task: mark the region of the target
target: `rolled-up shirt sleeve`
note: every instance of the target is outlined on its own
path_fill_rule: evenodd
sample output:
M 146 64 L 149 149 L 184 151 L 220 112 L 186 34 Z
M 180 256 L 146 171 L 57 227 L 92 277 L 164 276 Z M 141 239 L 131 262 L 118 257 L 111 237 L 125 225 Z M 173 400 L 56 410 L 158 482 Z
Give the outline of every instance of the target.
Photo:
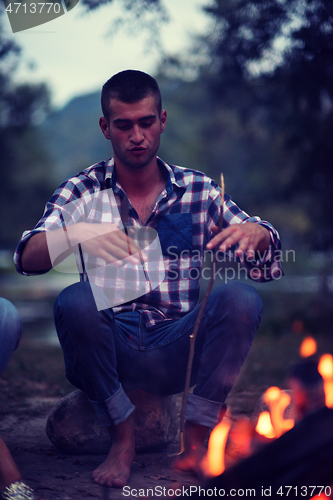
M 66 205 L 73 204 L 78 199 L 80 194 L 76 192 L 77 188 L 76 183 L 71 179 L 61 185 L 55 192 L 46 205 L 43 215 L 33 230 L 24 231 L 16 249 L 14 255 L 14 262 L 16 269 L 20 274 L 27 275 L 37 275 L 46 273 L 50 269 L 42 270 L 35 272 L 27 272 L 23 270 L 21 261 L 23 252 L 26 244 L 31 237 L 40 232 L 47 232 L 58 229 L 64 230 L 57 233 L 57 247 L 62 248 L 62 251 L 66 251 L 69 247 L 65 230 L 65 226 L 69 223 L 70 219 L 75 223 L 75 217 L 74 210 L 71 210 L 72 214 L 66 209 Z M 51 262 L 53 262 L 57 256 L 53 255 L 51 250 L 50 254 Z

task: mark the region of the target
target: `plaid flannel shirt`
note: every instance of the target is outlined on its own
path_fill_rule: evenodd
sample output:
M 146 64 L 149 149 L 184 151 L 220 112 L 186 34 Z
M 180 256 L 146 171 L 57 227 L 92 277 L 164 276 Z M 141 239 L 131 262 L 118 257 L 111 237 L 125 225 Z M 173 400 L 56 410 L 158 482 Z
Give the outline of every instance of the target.
M 161 321 L 178 319 L 194 309 L 198 302 L 200 282 L 203 268 L 206 245 L 213 235 L 212 227 L 218 225 L 220 209 L 221 191 L 217 184 L 203 173 L 178 166 L 168 165 L 158 158 L 159 165 L 163 167 L 167 174 L 167 183 L 157 200 L 153 210 L 145 225 L 155 229 L 158 234 L 162 250 L 165 278 L 158 286 L 132 301 L 112 307 L 115 313 L 138 309 L 142 313 L 146 326 L 150 327 Z M 43 273 L 25 273 L 21 266 L 21 256 L 25 245 L 29 238 L 38 232 L 63 227 L 66 205 L 87 196 L 94 196 L 102 191 L 111 189 L 120 214 L 122 201 L 126 195 L 116 178 L 113 158 L 93 165 L 63 183 L 55 192 L 47 204 L 43 216 L 33 230 L 24 232 L 14 255 L 14 259 L 17 270 L 22 274 L 29 275 Z M 282 273 L 278 256 L 280 251 L 280 239 L 277 231 L 267 222 L 263 221 L 257 216 L 251 217 L 237 206 L 226 194 L 223 209 L 223 228 L 236 223 L 255 222 L 269 229 L 271 241 L 268 251 L 256 261 L 241 261 L 251 279 L 262 282 L 281 277 Z M 142 225 L 134 208 L 129 204 L 127 225 L 140 229 Z M 106 219 L 103 214 L 103 210 L 94 210 L 93 222 L 118 222 L 113 214 Z M 81 279 L 85 279 L 79 258 L 78 262 Z M 80 222 L 79 209 L 74 222 Z M 234 248 L 229 251 L 229 256 L 234 254 Z M 103 277 L 99 276 L 98 287 Z

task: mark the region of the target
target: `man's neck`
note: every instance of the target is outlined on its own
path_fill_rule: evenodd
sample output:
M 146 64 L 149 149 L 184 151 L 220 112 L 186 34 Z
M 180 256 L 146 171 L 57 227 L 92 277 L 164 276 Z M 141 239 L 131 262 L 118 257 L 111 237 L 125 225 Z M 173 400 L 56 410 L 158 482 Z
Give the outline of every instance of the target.
M 143 167 L 139 168 L 130 168 L 124 165 L 115 158 L 115 167 L 117 179 L 128 196 L 141 196 L 143 197 L 166 183 L 164 171 L 159 166 L 157 162 L 157 158 L 154 158 L 150 163 Z

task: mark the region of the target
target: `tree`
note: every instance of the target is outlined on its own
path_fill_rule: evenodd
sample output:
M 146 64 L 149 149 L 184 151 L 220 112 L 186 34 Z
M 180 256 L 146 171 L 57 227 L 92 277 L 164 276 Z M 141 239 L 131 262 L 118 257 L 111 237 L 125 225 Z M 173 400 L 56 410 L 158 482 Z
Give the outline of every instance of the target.
M 32 226 L 41 215 L 41 207 L 52 192 L 49 179 L 51 166 L 48 156 L 36 127 L 37 122 L 41 121 L 50 108 L 50 98 L 48 89 L 44 84 L 34 85 L 26 84 L 17 86 L 13 82 L 13 74 L 19 62 L 20 51 L 17 45 L 7 38 L 1 28 L 4 12 L 4 5 L 1 1 L 0 6 L 0 171 L 1 177 L 0 214 L 0 246 L 14 248 L 24 229 Z
M 331 138 L 333 130 L 333 70 L 331 62 L 333 55 L 333 3 L 327 0 L 216 0 L 206 10 L 214 20 L 215 28 L 203 41 L 203 47 L 210 60 L 210 67 L 203 70 L 203 77 L 209 80 L 211 95 L 219 105 L 235 109 L 244 122 L 265 126 L 275 138 L 282 140 L 287 153 L 292 160 L 292 169 L 288 168 L 282 180 L 277 169 L 275 191 L 280 203 L 288 203 L 291 209 L 301 206 L 312 222 L 311 240 L 316 248 L 325 249 L 333 247 L 333 171 L 331 167 L 333 148 Z
M 168 18 L 167 11 L 163 0 L 121 0 L 122 16 L 112 21 L 110 33 L 115 33 L 120 27 L 127 29 L 129 34 L 135 33 L 138 31 L 143 31 L 147 32 L 149 45 L 152 44 L 158 47 L 161 52 L 163 51 L 160 41 L 159 32 L 161 24 L 167 22 Z M 114 0 L 81 0 L 81 4 L 85 7 L 87 11 L 91 10 L 95 10 L 106 4 L 112 4 Z

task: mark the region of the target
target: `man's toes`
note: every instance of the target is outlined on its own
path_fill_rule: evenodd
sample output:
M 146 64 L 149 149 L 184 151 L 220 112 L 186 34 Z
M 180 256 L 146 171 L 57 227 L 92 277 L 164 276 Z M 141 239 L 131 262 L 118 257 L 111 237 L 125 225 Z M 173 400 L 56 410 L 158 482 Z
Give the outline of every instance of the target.
M 112 485 L 112 479 L 108 478 L 108 476 L 104 474 L 100 471 L 94 471 L 93 476 L 92 474 L 93 480 L 94 482 L 102 486 L 106 485 L 111 487 Z M 110 482 L 110 484 L 106 484 L 109 482 Z
M 98 482 L 100 478 L 100 473 L 98 471 L 94 471 L 92 474 L 92 478 L 94 482 Z
M 112 486 L 116 488 L 120 488 L 124 487 L 127 483 L 127 479 L 126 478 L 122 476 L 118 476 L 118 477 L 113 479 L 112 484 Z
M 102 485 L 104 484 L 101 478 L 101 476 L 97 475 L 93 477 L 93 481 L 98 484 Z

